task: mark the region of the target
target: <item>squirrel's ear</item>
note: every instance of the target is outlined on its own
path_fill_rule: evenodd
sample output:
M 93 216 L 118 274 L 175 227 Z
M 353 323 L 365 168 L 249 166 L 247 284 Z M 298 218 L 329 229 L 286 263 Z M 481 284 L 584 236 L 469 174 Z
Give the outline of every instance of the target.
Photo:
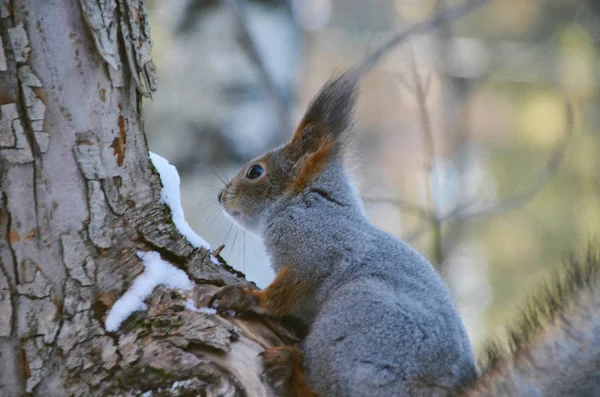
M 357 94 L 358 80 L 354 74 L 347 72 L 335 78 L 330 79 L 312 101 L 305 115 L 291 139 L 286 146 L 287 152 L 294 162 L 325 147 L 328 156 L 334 156 L 342 154 L 344 148 L 352 138 L 350 135 L 353 122 L 353 112 Z

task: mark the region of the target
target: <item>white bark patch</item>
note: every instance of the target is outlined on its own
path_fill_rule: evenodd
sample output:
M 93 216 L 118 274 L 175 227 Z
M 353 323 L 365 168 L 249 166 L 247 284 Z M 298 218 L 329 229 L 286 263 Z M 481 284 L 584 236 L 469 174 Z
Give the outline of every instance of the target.
M 129 332 L 131 333 L 124 334 L 120 336 L 118 344 L 120 354 L 122 358 L 121 363 L 122 366 L 126 367 L 137 361 L 139 357 L 141 351 L 141 347 L 137 342 L 138 334 L 135 332 Z
M 111 85 L 116 88 L 125 86 L 124 85 L 124 79 L 122 66 L 118 69 L 116 70 L 109 66 L 108 69 L 109 74 L 111 81 Z
M 95 180 L 88 181 L 88 194 L 90 214 L 90 220 L 88 228 L 90 238 L 95 245 L 100 248 L 108 248 L 112 246 L 112 237 L 114 232 L 109 223 L 109 210 L 100 182 Z
M 0 110 L 2 113 L 2 118 L 0 121 L 0 147 L 7 147 L 0 151 L 2 158 L 12 163 L 17 163 L 21 164 L 33 161 L 33 153 L 23 129 L 15 103 L 12 103 L 0 106 Z
M 0 41 L 0 71 L 5 71 L 8 69 L 7 66 L 6 56 L 4 50 L 3 44 L 1 40 Z
M 26 391 L 29 393 L 37 386 L 44 377 L 48 370 L 44 365 L 45 361 L 49 358 L 49 350 L 44 344 L 42 338 L 38 337 L 23 342 L 23 349 L 27 358 L 30 372 L 30 376 L 27 380 L 26 385 Z
M 77 144 L 74 149 L 75 158 L 82 173 L 87 181 L 87 187 L 90 219 L 88 229 L 90 239 L 98 248 L 110 248 L 113 244 L 113 236 L 118 234 L 119 227 L 115 226 L 117 221 L 114 214 L 124 214 L 127 208 L 124 200 L 119 193 L 118 188 L 115 184 L 114 178 L 109 175 L 102 156 L 102 147 L 95 133 L 90 131 L 77 134 Z
M 31 122 L 32 130 L 35 131 L 42 131 L 43 127 L 43 121 L 41 120 L 37 120 L 39 121 L 33 121 Z
M 105 343 L 102 343 L 101 358 L 103 365 L 104 369 L 108 370 L 112 369 L 116 365 L 119 358 L 117 351 L 117 347 L 112 339 L 108 337 L 102 337 Z
M 38 77 L 33 73 L 28 65 L 24 65 L 18 69 L 18 76 L 21 83 L 27 86 L 34 87 L 42 87 L 42 84 Z
M 22 295 L 19 299 L 19 312 L 17 328 L 19 338 L 25 338 L 36 335 L 43 338 L 44 343 L 49 344 L 53 342 L 60 326 L 57 320 L 58 311 L 55 304 L 47 298 L 43 299 L 31 299 Z
M 9 10 L 13 8 L 10 5 L 10 0 L 0 0 L 0 17 L 2 18 L 6 18 L 11 16 L 11 12 Z
M 23 128 L 20 119 L 15 119 L 12 124 L 12 128 L 15 135 L 16 141 L 15 147 L 18 149 L 25 149 L 29 148 L 29 144 Z
M 83 286 L 78 282 L 71 278 L 67 278 L 65 286 L 63 308 L 64 313 L 71 317 L 76 314 L 90 309 L 95 298 L 95 294 L 93 286 L 87 287 Z
M 15 135 L 12 128 L 13 120 L 18 119 L 19 115 L 15 103 L 11 103 L 0 106 L 1 119 L 0 120 L 0 147 L 14 147 L 16 143 Z
M 93 285 L 96 277 L 96 267 L 95 262 L 86 247 L 84 242 L 81 238 L 78 233 L 74 231 L 70 231 L 68 234 L 64 234 L 61 236 L 61 240 L 63 256 L 63 261 L 71 278 L 78 281 L 83 286 Z
M 85 20 L 91 32 L 96 47 L 101 56 L 112 68 L 116 70 L 121 68 L 121 63 L 118 50 L 116 11 L 117 4 L 115 0 L 80 0 Z
M 150 29 L 146 11 L 143 2 L 139 0 L 122 0 L 117 2 L 113 0 L 80 0 L 81 5 L 85 19 L 94 40 L 97 50 L 110 67 L 109 72 L 113 87 L 120 87 L 124 86 L 123 65 L 119 55 L 119 41 L 124 45 L 128 64 L 138 90 L 144 96 L 150 97 L 157 87 L 157 76 L 151 55 L 152 42 L 150 35 Z M 118 34 L 119 29 L 124 40 L 119 40 Z
M 95 135 L 90 131 L 84 133 L 78 134 L 78 143 L 75 148 L 75 156 L 80 169 L 87 180 L 99 180 L 107 177 L 107 172 L 105 168 L 101 157 L 100 146 Z
M 45 105 L 41 99 L 37 98 L 36 98 L 29 104 L 27 104 L 27 109 L 30 120 L 35 121 L 40 120 L 44 120 L 45 109 L 46 109 Z
M 24 365 L 22 345 L 18 338 L 12 337 L 2 337 L 0 340 L 0 389 L 3 396 L 10 397 L 23 395 L 24 394 L 18 391 L 24 391 L 21 383 L 23 379 L 23 369 Z
M 50 295 L 51 286 L 47 279 L 40 270 L 36 270 L 32 279 L 17 285 L 17 290 L 20 295 L 24 295 L 35 298 L 44 298 Z
M 76 346 L 84 342 L 93 336 L 98 336 L 103 335 L 102 329 L 94 324 L 88 313 L 82 312 L 74 315 L 72 319 L 69 320 L 69 326 L 63 326 L 57 339 L 57 344 L 66 355 Z
M 115 214 L 121 215 L 125 214 L 125 213 L 128 208 L 119 192 L 118 188 L 114 182 L 113 178 L 103 178 L 101 182 L 105 197 L 110 207 Z
M 183 290 L 191 290 L 193 287 L 193 283 L 188 277 L 186 273 L 163 260 L 158 252 L 151 251 L 149 252 L 138 252 L 138 255 L 142 260 L 145 267 L 144 273 L 137 277 L 127 292 L 116 301 L 109 312 L 105 322 L 105 327 L 107 331 L 114 332 L 118 330 L 122 322 L 128 318 L 133 312 L 141 310 L 146 310 L 147 307 L 144 301 L 152 292 L 157 286 L 162 285 L 168 288 L 177 288 Z
M 26 259 L 21 263 L 21 283 L 16 287 L 19 294 L 19 304 L 18 302 L 19 313 L 17 327 L 17 335 L 22 338 L 33 335 L 37 335 L 43 338 L 44 343 L 52 343 L 58 331 L 59 325 L 57 319 L 57 310 L 56 306 L 50 299 L 51 285 L 48 280 L 33 261 Z
M 99 323 L 96 319 L 90 317 L 89 312 L 76 313 L 72 318 L 66 319 L 56 340 L 56 345 L 62 352 L 63 358 L 63 365 L 75 374 L 98 366 L 99 360 L 90 359 L 89 354 L 91 351 L 100 352 L 102 356 L 114 363 L 115 358 L 110 355 L 114 342 L 111 338 L 104 336 L 104 332 Z M 96 370 L 93 372 L 101 378 L 106 377 L 106 372 Z
M 35 139 L 40 151 L 40 152 L 45 153 L 47 150 L 49 146 L 50 141 L 49 137 L 50 135 L 46 132 L 41 132 L 35 131 L 34 134 Z
M 0 321 L 0 337 L 6 337 L 10 336 L 13 315 L 12 304 L 12 300 L 10 292 L 9 283 L 3 272 L 0 272 L 0 318 L 2 318 L 2 321 Z
M 15 27 L 8 29 L 9 39 L 10 40 L 14 55 L 17 62 L 22 63 L 26 62 L 31 49 L 29 46 L 29 42 L 27 34 L 22 23 L 18 23 Z
M 152 92 L 156 91 L 157 87 L 157 76 L 151 55 L 152 42 L 150 34 L 150 28 L 147 15 L 144 4 L 141 0 L 126 0 L 121 2 L 120 12 L 121 18 L 120 25 L 126 51 L 128 64 L 130 68 L 138 90 L 144 96 L 151 97 Z
M 28 65 L 23 65 L 18 70 L 18 76 L 21 83 L 21 88 L 24 95 L 27 115 L 31 128 L 34 133 L 34 137 L 37 145 L 41 153 L 45 153 L 49 146 L 49 133 L 42 131 L 45 117 L 46 107 L 44 103 L 36 94 L 32 87 L 39 88 L 43 86 L 40 80 L 32 71 Z

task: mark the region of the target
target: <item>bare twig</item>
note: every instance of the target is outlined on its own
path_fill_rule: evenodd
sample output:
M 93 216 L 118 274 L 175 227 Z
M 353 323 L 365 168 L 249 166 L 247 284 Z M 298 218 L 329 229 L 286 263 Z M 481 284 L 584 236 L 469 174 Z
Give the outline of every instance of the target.
M 415 59 L 415 55 L 411 47 L 411 56 L 409 57 L 411 66 L 411 71 L 414 84 L 414 93 L 418 106 L 422 132 L 424 137 L 426 152 L 427 182 L 426 180 L 427 205 L 433 216 L 430 217 L 430 225 L 433 232 L 433 260 L 435 264 L 441 265 L 443 261 L 442 238 L 441 224 L 438 213 L 438 205 L 435 196 L 435 189 L 439 187 L 438 180 L 438 176 L 439 170 L 437 166 L 437 159 L 432 126 L 426 102 L 429 85 L 429 77 L 424 85 L 418 73 Z
M 428 208 L 423 209 L 412 206 L 413 210 L 428 220 L 434 231 L 434 253 L 433 258 L 435 263 L 439 264 L 443 263 L 442 236 L 441 224 L 432 190 L 431 183 L 437 186 L 436 181 L 437 177 L 435 165 L 436 158 L 434 142 L 431 125 L 425 102 L 426 96 L 430 83 L 429 76 L 424 85 L 418 75 L 414 60 L 412 59 L 413 78 L 415 82 L 414 90 L 419 105 L 421 122 L 426 141 L 428 162 L 427 166 L 429 179 L 427 186 L 428 196 Z M 426 32 L 442 24 L 458 19 L 474 10 L 478 7 L 489 2 L 489 0 L 468 0 L 462 5 L 439 12 L 432 17 L 420 23 L 414 25 L 394 36 L 378 49 L 366 57 L 349 71 L 359 78 L 363 76 L 380 60 L 395 47 L 414 34 Z
M 472 211 L 463 212 L 457 216 L 459 219 L 464 220 L 476 217 L 498 215 L 513 211 L 522 207 L 532 200 L 553 177 L 559 169 L 567 149 L 572 134 L 573 126 L 573 110 L 570 104 L 566 104 L 566 138 L 554 148 L 552 155 L 546 165 L 533 180 L 531 184 L 518 194 L 503 200 L 495 205 L 488 208 Z
M 441 231 L 441 225 L 445 222 L 456 217 L 460 212 L 466 208 L 470 207 L 473 203 L 467 204 L 459 205 L 451 211 L 443 216 L 437 216 L 437 221 Z M 407 233 L 403 236 L 403 240 L 405 240 L 409 242 L 414 240 L 430 230 L 430 224 L 425 224 Z M 437 215 L 433 214 L 431 215 L 435 217 Z
M 556 174 L 561 165 L 569 143 L 572 136 L 573 126 L 573 110 L 570 104 L 566 104 L 566 134 L 565 139 L 556 146 L 545 166 L 533 179 L 531 183 L 520 192 L 511 197 L 507 198 L 492 206 L 474 211 L 467 210 L 474 204 L 460 205 L 447 214 L 438 217 L 437 219 L 440 224 L 457 221 L 464 221 L 478 217 L 493 216 L 507 213 L 521 208 L 531 201 L 550 181 Z M 429 225 L 419 228 L 408 233 L 404 237 L 405 240 L 410 241 L 419 237 L 430 229 Z
M 217 258 L 225 247 L 225 245 L 220 245 L 220 246 L 216 248 L 213 252 L 213 256 Z
M 283 131 L 287 131 L 291 128 L 291 124 L 288 105 L 283 95 L 277 86 L 276 82 L 269 72 L 265 63 L 258 50 L 249 28 L 246 15 L 244 9 L 239 0 L 225 0 L 238 24 L 238 40 L 242 49 L 246 52 L 247 56 L 256 67 L 260 75 L 261 80 L 267 91 L 275 107 L 280 126 Z
M 378 203 L 389 204 L 398 207 L 403 211 L 415 213 L 420 217 L 428 221 L 433 215 L 428 209 L 419 205 L 403 199 L 401 198 L 392 198 L 378 197 L 366 196 L 368 197 L 363 197 L 363 201 L 370 203 Z
M 456 20 L 473 11 L 477 8 L 489 2 L 491 0 L 467 0 L 462 5 L 447 9 L 438 13 L 422 22 L 413 25 L 401 32 L 395 35 L 375 51 L 367 56 L 352 68 L 357 77 L 362 77 L 376 64 L 395 47 L 403 42 L 409 37 L 414 34 L 423 33 L 431 30 L 441 24 Z
M 478 7 L 489 2 L 491 0 L 468 0 L 462 5 L 442 11 L 422 22 L 418 23 L 395 35 L 382 46 L 352 67 L 349 72 L 360 78 L 366 74 L 373 66 L 395 47 L 414 34 L 427 32 L 440 24 L 449 22 L 458 19 L 474 10 Z M 243 49 L 259 71 L 262 80 L 277 110 L 279 121 L 283 129 L 287 130 L 291 125 L 287 103 L 268 71 L 261 57 L 250 32 L 245 14 L 239 0 L 225 0 L 239 25 L 239 40 Z

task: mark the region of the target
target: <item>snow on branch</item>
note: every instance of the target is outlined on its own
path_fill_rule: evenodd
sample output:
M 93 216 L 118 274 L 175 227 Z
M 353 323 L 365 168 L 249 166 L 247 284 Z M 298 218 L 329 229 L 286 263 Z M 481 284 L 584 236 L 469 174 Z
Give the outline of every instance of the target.
M 147 307 L 144 301 L 152 292 L 157 286 L 161 285 L 170 288 L 177 288 L 186 291 L 191 290 L 194 285 L 185 272 L 162 259 L 159 253 L 154 251 L 146 252 L 138 251 L 137 255 L 143 262 L 145 269 L 141 275 L 137 277 L 126 293 L 117 300 L 109 312 L 105 322 L 105 327 L 108 332 L 115 332 L 120 327 L 121 323 L 129 317 L 134 312 L 140 310 L 146 310 Z
M 164 158 L 154 153 L 149 152 L 150 159 L 159 173 L 163 188 L 161 191 L 161 199 L 164 204 L 168 205 L 172 213 L 172 220 L 181 234 L 187 238 L 191 245 L 197 248 L 201 247 L 210 250 L 211 248 L 210 244 L 192 230 L 188 223 L 185 219 L 180 196 L 180 178 L 177 169 Z
M 105 324 L 106 331 L 113 332 L 118 330 L 122 322 L 126 320 L 133 312 L 147 309 L 144 300 L 150 296 L 155 288 L 160 285 L 170 288 L 175 288 L 185 291 L 189 291 L 193 288 L 194 284 L 183 270 L 177 268 L 170 263 L 163 260 L 158 252 L 151 251 L 147 252 L 138 251 L 137 255 L 143 262 L 145 269 L 143 273 L 136 278 L 126 293 L 117 300 L 108 314 Z M 210 250 L 210 244 L 193 231 L 185 219 L 180 196 L 180 178 L 176 168 L 165 159 L 157 154 L 150 152 L 149 156 L 154 166 L 159 173 L 163 187 L 161 191 L 161 201 L 171 209 L 172 219 L 179 232 L 195 247 Z M 185 305 L 189 310 L 212 314 L 213 309 L 205 308 L 196 308 L 191 300 Z M 209 257 L 213 263 L 219 263 L 212 253 Z

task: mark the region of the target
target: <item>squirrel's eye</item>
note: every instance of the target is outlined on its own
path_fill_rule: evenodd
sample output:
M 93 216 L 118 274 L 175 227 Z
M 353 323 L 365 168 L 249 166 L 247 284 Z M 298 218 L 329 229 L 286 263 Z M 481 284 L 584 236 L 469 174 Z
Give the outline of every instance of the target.
M 261 165 L 257 164 L 253 164 L 255 165 L 250 166 L 246 174 L 246 178 L 251 179 L 256 179 L 260 177 L 264 173 L 264 169 Z

